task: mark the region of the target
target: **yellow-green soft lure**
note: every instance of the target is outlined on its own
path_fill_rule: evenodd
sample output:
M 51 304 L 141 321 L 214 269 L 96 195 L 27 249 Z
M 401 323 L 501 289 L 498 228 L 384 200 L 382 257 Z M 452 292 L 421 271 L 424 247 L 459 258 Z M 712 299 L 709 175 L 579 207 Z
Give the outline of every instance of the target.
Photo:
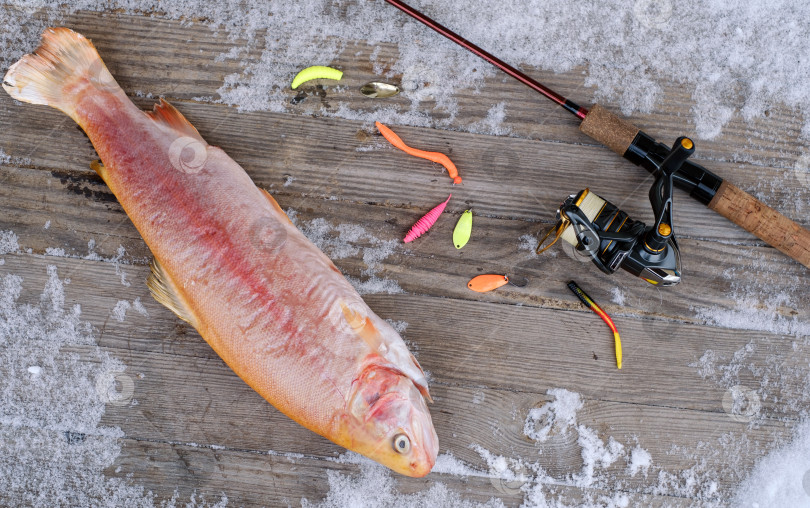
M 324 78 L 328 79 L 339 80 L 342 78 L 343 72 L 334 68 L 323 66 L 311 66 L 300 71 L 294 78 L 291 85 L 291 89 L 295 89 L 303 83 L 311 80 Z
M 456 248 L 460 249 L 466 245 L 470 238 L 472 226 L 472 214 L 471 210 L 466 210 L 461 216 L 456 225 L 453 234 L 453 242 Z

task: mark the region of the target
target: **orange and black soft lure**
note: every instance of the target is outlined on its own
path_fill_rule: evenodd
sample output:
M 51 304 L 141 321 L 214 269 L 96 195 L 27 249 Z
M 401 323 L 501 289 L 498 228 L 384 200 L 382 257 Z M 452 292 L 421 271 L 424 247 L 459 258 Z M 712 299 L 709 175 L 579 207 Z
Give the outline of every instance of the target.
M 620 337 L 616 327 L 612 320 L 603 309 L 594 302 L 592 298 L 588 295 L 577 285 L 575 281 L 571 280 L 567 285 L 570 290 L 580 299 L 583 304 L 599 316 L 609 327 L 613 333 L 614 337 L 616 360 L 618 369 L 622 369 L 622 349 Z

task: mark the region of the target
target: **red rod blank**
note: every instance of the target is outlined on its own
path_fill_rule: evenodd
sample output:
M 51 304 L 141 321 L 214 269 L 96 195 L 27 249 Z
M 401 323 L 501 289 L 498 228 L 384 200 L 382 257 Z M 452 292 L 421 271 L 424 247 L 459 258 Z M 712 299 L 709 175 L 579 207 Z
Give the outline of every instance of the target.
M 545 96 L 582 120 L 587 115 L 588 110 L 576 104 L 543 85 L 491 54 L 463 38 L 454 32 L 441 25 L 430 18 L 399 0 L 384 0 L 420 22 L 492 64 L 529 87 Z

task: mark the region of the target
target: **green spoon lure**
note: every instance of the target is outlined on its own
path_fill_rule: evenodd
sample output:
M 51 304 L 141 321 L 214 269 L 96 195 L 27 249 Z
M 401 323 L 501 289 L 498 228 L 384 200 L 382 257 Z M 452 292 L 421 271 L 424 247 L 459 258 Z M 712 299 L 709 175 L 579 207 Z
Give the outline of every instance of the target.
M 453 234 L 453 242 L 456 249 L 460 249 L 466 245 L 470 239 L 472 227 L 472 210 L 466 210 L 461 216 L 456 225 Z

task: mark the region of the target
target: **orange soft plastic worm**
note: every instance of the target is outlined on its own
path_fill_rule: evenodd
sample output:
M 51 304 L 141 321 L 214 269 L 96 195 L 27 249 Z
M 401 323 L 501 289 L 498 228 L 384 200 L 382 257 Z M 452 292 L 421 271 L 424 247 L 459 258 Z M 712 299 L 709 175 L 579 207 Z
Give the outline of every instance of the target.
M 447 170 L 449 175 L 453 180 L 454 184 L 461 184 L 462 180 L 454 163 L 444 153 L 424 151 L 407 146 L 392 130 L 379 122 L 374 122 L 380 132 L 391 144 L 410 155 L 426 159 L 444 166 Z

